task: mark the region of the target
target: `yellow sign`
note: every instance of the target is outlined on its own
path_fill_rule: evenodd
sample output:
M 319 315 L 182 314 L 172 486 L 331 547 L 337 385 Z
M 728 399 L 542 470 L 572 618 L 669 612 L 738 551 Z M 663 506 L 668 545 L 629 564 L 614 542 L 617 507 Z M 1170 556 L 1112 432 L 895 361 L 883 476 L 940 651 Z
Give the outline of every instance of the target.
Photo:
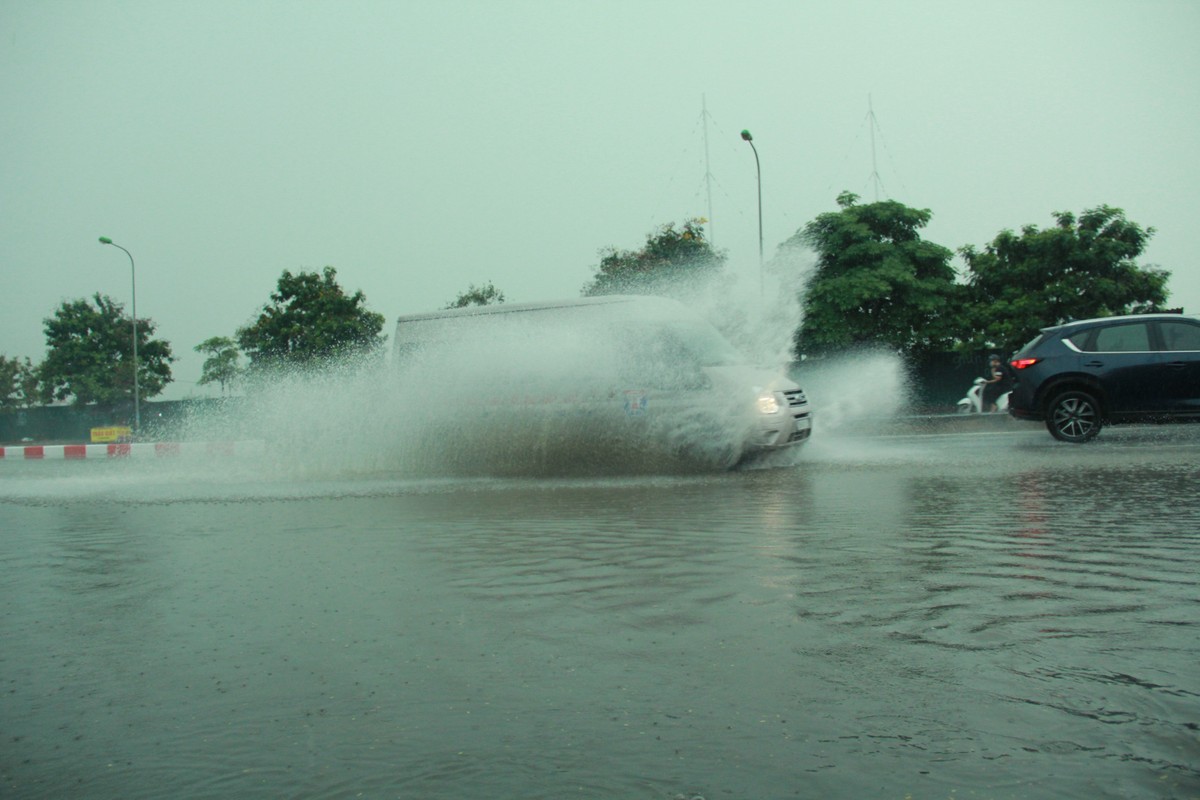
M 97 427 L 91 428 L 91 442 L 98 443 L 127 442 L 131 440 L 131 428 L 127 426 L 110 426 L 108 427 Z

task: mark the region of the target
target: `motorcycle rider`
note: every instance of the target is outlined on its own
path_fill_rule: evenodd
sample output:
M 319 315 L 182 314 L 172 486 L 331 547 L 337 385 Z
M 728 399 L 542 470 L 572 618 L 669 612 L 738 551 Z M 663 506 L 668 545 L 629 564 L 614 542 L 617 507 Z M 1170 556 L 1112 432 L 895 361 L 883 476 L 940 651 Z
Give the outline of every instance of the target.
M 984 410 L 988 412 L 994 412 L 998 411 L 997 401 L 1002 395 L 1011 390 L 1013 381 L 1011 371 L 998 354 L 991 354 L 989 358 L 989 364 L 988 373 L 984 380 L 982 395 L 982 405 Z

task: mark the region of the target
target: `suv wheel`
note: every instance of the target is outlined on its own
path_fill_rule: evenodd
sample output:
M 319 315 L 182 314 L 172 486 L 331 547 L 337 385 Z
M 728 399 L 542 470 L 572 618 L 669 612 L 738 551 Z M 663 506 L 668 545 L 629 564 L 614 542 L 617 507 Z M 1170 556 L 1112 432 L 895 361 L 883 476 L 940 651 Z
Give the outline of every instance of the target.
M 1062 441 L 1073 443 L 1081 443 L 1090 440 L 1100 432 L 1102 426 L 1099 403 L 1094 396 L 1084 391 L 1070 390 L 1061 393 L 1053 397 L 1047 407 L 1046 425 L 1051 435 Z

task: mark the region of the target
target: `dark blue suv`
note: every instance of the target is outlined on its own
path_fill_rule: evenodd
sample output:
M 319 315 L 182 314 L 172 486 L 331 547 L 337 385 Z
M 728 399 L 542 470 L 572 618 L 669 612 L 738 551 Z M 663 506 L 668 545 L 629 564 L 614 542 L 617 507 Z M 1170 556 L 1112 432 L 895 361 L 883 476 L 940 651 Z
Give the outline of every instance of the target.
M 1014 355 L 1010 363 L 1017 378 L 1009 402 L 1009 414 L 1020 419 L 1044 420 L 1051 435 L 1065 442 L 1085 442 L 1097 435 L 1104 424 L 1143 421 L 1200 421 L 1200 319 L 1176 314 L 1146 314 L 1077 321 L 1043 329 L 1037 337 Z

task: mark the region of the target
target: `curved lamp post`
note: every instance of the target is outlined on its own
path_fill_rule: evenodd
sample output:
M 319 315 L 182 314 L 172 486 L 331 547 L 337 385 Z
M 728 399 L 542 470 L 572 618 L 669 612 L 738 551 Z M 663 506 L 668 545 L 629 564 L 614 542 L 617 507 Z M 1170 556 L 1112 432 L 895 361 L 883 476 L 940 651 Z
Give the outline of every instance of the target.
M 127 249 L 116 243 L 110 238 L 101 236 L 98 241 L 104 245 L 110 245 L 122 250 L 129 258 L 131 266 L 132 325 L 133 343 L 133 372 L 134 406 L 135 415 L 134 422 L 134 428 L 135 434 L 140 431 L 140 409 L 138 371 L 138 348 L 136 301 L 136 274 L 133 256 Z
M 764 265 L 763 230 L 762 199 L 761 167 L 757 150 L 753 142 L 753 138 L 749 130 L 743 130 L 740 135 L 743 140 L 750 144 L 755 157 L 758 193 L 759 248 L 760 252 L 760 293 L 765 293 L 763 273 Z

